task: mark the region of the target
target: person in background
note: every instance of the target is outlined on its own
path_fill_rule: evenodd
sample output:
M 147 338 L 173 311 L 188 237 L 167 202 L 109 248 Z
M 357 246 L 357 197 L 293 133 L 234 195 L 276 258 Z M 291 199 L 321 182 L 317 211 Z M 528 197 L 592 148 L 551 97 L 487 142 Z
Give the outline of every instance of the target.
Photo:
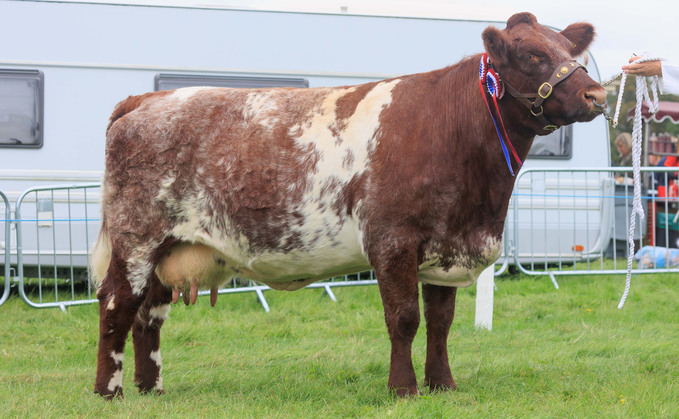
M 652 172 L 651 177 L 652 183 L 651 188 L 656 190 L 658 186 L 666 186 L 665 177 L 665 173 L 661 172 Z M 655 154 L 648 154 L 648 162 L 650 167 L 663 167 L 666 160 L 666 156 L 662 156 Z
M 621 133 L 614 141 L 615 146 L 619 154 L 619 158 L 617 166 L 624 166 L 631 167 L 633 163 L 632 148 L 632 144 L 633 140 L 631 134 L 627 133 Z M 620 184 L 630 182 L 632 182 L 631 172 L 615 172 L 616 183 Z
M 626 74 L 650 77 L 651 76 L 658 76 L 662 78 L 660 85 L 662 93 L 668 94 L 679 95 L 679 65 L 657 60 L 640 63 L 635 63 L 635 61 L 643 57 L 634 56 L 629 59 L 630 64 L 623 66 L 622 69 Z
M 651 177 L 652 189 L 657 189 L 660 191 L 659 187 L 666 187 L 668 182 L 671 186 L 673 182 L 676 182 L 678 176 L 678 172 L 654 172 Z M 648 158 L 649 160 L 649 166 L 664 167 L 679 167 L 679 157 L 674 155 L 662 156 L 654 154 L 649 154 Z M 665 192 L 659 192 L 660 196 L 664 196 Z
M 649 154 L 648 157 L 649 162 L 649 166 L 654 167 L 660 167 L 664 165 L 664 161 L 665 157 L 655 154 Z
M 618 151 L 619 155 L 619 159 L 618 166 L 632 166 L 632 138 L 631 134 L 625 132 L 620 134 L 615 140 L 615 145 Z

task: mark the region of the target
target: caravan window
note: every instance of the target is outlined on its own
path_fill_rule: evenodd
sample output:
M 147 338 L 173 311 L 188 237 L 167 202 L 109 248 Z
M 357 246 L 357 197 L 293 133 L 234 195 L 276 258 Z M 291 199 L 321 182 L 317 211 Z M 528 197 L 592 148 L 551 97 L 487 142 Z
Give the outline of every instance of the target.
M 308 80 L 303 78 L 286 78 L 264 77 L 213 76 L 201 75 L 158 74 L 155 79 L 155 90 L 170 90 L 184 87 L 199 86 L 227 87 L 244 88 L 288 87 L 300 87 L 304 88 L 309 87 Z
M 570 159 L 572 155 L 572 125 L 562 127 L 548 135 L 544 136 L 536 136 L 528 155 L 529 158 L 548 159 Z
M 44 78 L 42 72 L 26 70 L 6 70 L 0 69 L 0 147 L 23 147 L 38 148 L 42 146 L 43 140 L 43 84 Z

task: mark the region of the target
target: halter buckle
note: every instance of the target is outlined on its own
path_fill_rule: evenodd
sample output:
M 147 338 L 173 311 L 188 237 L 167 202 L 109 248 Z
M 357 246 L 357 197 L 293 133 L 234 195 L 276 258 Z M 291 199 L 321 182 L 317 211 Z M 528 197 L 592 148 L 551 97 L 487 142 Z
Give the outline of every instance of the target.
M 540 87 L 538 90 L 538 95 L 543 99 L 544 99 L 548 98 L 551 94 L 553 90 L 553 86 L 548 82 L 544 82 Z M 546 85 L 548 89 L 547 94 L 546 92 L 543 96 L 542 90 Z

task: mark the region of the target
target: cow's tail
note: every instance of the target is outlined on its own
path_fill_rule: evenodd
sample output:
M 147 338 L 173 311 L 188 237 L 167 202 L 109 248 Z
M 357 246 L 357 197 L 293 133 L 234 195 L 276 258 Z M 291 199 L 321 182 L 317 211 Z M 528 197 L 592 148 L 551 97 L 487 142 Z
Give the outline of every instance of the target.
M 93 285 L 98 288 L 102 281 L 108 269 L 110 262 L 112 249 L 110 237 L 107 228 L 105 219 L 104 218 L 97 241 L 92 251 L 90 261 L 90 269 Z

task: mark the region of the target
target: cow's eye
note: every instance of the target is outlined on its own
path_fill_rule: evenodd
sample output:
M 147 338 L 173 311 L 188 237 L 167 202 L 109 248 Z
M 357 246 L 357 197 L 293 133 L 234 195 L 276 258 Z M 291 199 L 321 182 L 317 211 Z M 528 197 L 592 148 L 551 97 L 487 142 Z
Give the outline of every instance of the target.
M 540 63 L 542 62 L 542 58 L 538 55 L 533 53 L 529 53 L 528 56 L 528 60 L 534 63 Z

